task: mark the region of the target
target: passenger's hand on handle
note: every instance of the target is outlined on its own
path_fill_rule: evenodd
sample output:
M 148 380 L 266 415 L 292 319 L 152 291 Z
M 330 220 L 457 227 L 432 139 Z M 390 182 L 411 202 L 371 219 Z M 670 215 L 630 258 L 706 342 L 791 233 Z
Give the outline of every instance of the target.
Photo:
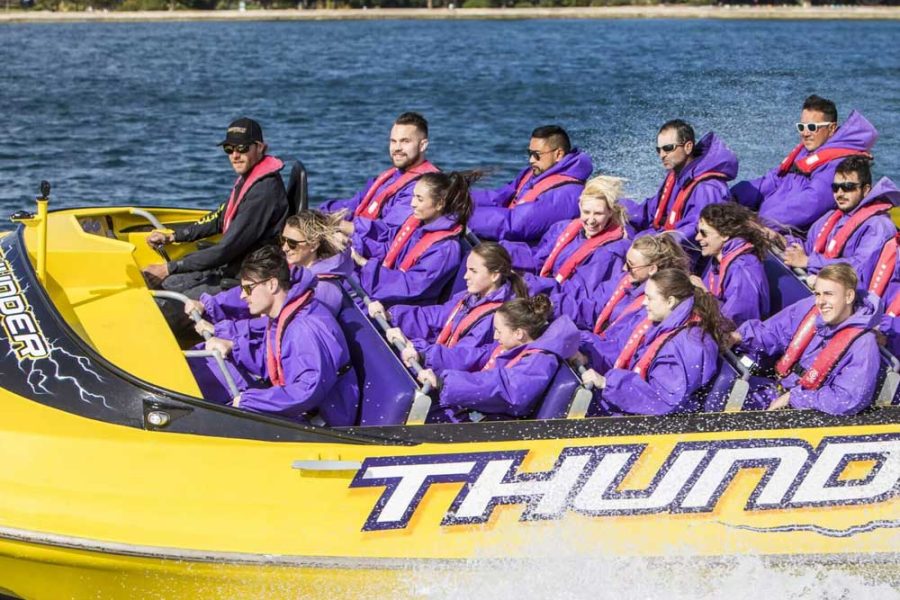
M 194 328 L 197 333 L 203 337 L 206 332 L 212 336 L 216 335 L 215 334 L 215 329 L 214 325 L 205 320 L 201 319 L 200 321 L 195 324 Z
M 401 358 L 406 366 L 410 367 L 414 361 L 419 361 L 420 358 L 418 353 L 413 345 L 408 342 L 406 346 L 401 353 Z
M 581 376 L 583 384 L 591 385 L 597 389 L 604 389 L 606 381 L 605 378 L 593 369 L 587 369 Z
M 189 317 L 196 311 L 197 314 L 201 316 L 204 314 L 205 310 L 203 303 L 198 300 L 189 300 L 185 303 L 184 308 L 185 314 L 189 316 Z
M 739 344 L 743 341 L 742 337 L 738 331 L 732 331 L 728 336 L 729 347 L 733 347 Z
M 438 389 L 439 385 L 438 379 L 436 375 L 432 369 L 423 369 L 418 373 L 417 378 L 421 384 L 430 384 L 433 389 Z
M 398 344 L 407 345 L 408 341 L 405 337 L 401 329 L 397 327 L 392 327 L 387 330 L 385 334 L 388 341 L 393 344 Z
M 167 232 L 158 230 L 154 230 L 147 236 L 147 244 L 154 248 L 158 248 L 166 244 L 174 243 L 174 234 Z
M 356 250 L 351 248 L 351 257 L 355 264 L 360 267 L 364 267 L 368 263 L 368 259 L 366 259 L 359 254 Z
M 784 256 L 784 261 L 786 265 L 795 268 L 806 269 L 808 265 L 808 257 L 800 244 L 796 243 L 792 243 L 785 249 Z
M 587 356 L 578 350 L 570 359 L 571 364 L 577 367 L 580 366 L 585 366 L 589 363 Z
M 231 406 L 238 408 L 240 407 L 241 397 L 240 393 L 238 395 L 234 397 L 231 403 Z
M 387 312 L 382 304 L 378 301 L 372 301 L 367 307 L 368 313 L 371 318 L 375 319 L 380 317 L 386 320 L 388 320 Z M 391 330 L 389 330 L 387 335 L 389 335 Z
M 233 348 L 234 342 L 215 337 L 213 337 L 205 342 L 205 350 L 213 352 L 217 351 L 224 357 L 228 356 Z
M 788 391 L 783 394 L 771 403 L 767 410 L 771 411 L 785 408 L 789 406 L 790 392 Z

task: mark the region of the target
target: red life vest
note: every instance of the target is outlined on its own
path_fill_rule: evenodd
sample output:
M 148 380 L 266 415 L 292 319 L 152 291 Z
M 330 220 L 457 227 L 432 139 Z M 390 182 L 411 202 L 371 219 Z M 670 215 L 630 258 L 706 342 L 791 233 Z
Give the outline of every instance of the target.
M 897 235 L 887 242 L 879 255 L 869 286 L 868 291 L 877 295 L 883 298 L 892 277 L 896 268 L 898 253 L 898 246 Z
M 665 217 L 664 229 L 668 231 L 674 230 L 677 223 L 681 220 L 686 202 L 698 184 L 705 180 L 716 179 L 727 180 L 728 176 L 722 172 L 709 171 L 692 178 L 679 192 L 670 211 L 668 207 L 676 179 L 675 171 L 669 171 L 660 194 L 657 209 L 653 221 L 653 228 L 659 230 Z M 669 216 L 666 218 L 667 210 Z
M 504 303 L 500 302 L 486 302 L 475 307 L 459 321 L 455 328 L 453 322 L 456 316 L 463 307 L 466 299 L 465 295 L 457 304 L 446 321 L 436 341 L 437 345 L 442 345 L 452 348 L 458 343 L 460 337 L 464 335 L 475 323 L 485 316 L 494 312 Z
M 632 286 L 631 280 L 629 275 L 625 274 L 620 280 L 612 295 L 600 313 L 596 321 L 593 329 L 594 333 L 599 334 L 607 328 L 609 324 L 609 320 L 614 309 L 625 296 L 627 292 Z M 631 303 L 619 316 L 616 320 L 636 309 L 643 301 L 644 295 L 640 293 Z
M 625 235 L 624 227 L 613 225 L 585 241 L 559 268 L 555 278 L 558 283 L 565 281 L 574 273 L 578 266 L 588 258 L 596 249 L 614 241 L 623 239 Z M 562 250 L 572 242 L 580 233 L 583 229 L 583 222 L 579 219 L 573 219 L 558 238 L 550 254 L 541 269 L 540 276 L 545 277 L 550 274 L 557 259 Z
M 440 171 L 433 164 L 426 160 L 418 165 L 407 170 L 387 187 L 382 188 L 387 180 L 400 170 L 394 166 L 381 173 L 372 184 L 354 211 L 354 217 L 360 217 L 370 219 L 375 219 L 379 218 L 384 204 L 401 189 L 424 174 Z
M 639 375 L 645 381 L 647 381 L 647 373 L 651 370 L 649 369 L 663 345 L 671 339 L 679 332 L 701 321 L 695 315 L 691 315 L 683 326 L 675 328 L 656 336 L 635 364 L 632 370 Z M 639 341 L 631 351 L 631 355 L 624 364 L 629 364 L 633 355 L 640 343 Z M 650 326 L 648 325 L 641 337 L 643 338 Z
M 262 160 L 257 163 L 246 177 L 240 189 L 240 192 L 236 194 L 237 187 L 243 177 L 238 177 L 234 185 L 229 198 L 225 206 L 222 233 L 227 231 L 237 212 L 239 206 L 249 190 L 257 181 L 282 169 L 284 165 L 282 161 L 272 156 L 265 156 Z
M 269 329 L 270 321 L 266 331 L 266 361 L 267 373 L 273 386 L 285 386 L 284 374 L 281 356 L 281 344 L 285 328 L 292 319 L 308 302 L 313 296 L 313 290 L 308 290 L 282 308 L 277 320 L 275 335 L 275 345 L 273 350 Z
M 798 156 L 804 147 L 801 142 L 784 159 L 779 166 L 778 171 L 778 176 L 785 176 L 792 168 L 805 175 L 809 175 L 815 170 L 831 161 L 851 156 L 865 156 L 871 158 L 871 154 L 864 151 L 855 150 L 843 148 L 826 148 L 815 151 L 802 159 L 798 159 Z
M 407 254 L 399 266 L 399 270 L 405 272 L 414 265 L 431 246 L 442 240 L 459 235 L 462 231 L 462 226 L 458 224 L 447 230 L 432 231 L 425 233 Z M 393 268 L 400 253 L 413 233 L 422 225 L 421 221 L 414 216 L 410 216 L 405 222 L 396 235 L 383 261 L 383 265 L 388 268 Z
M 642 342 L 647 332 L 654 323 L 648 318 L 641 321 L 629 337 L 625 345 L 617 357 L 613 364 L 613 368 L 617 368 L 621 369 L 628 368 L 638 347 Z
M 755 249 L 751 243 L 745 243 L 732 251 L 723 255 L 718 271 L 718 277 L 715 276 L 714 269 L 710 269 L 707 279 L 707 287 L 712 295 L 718 297 L 722 294 L 728 267 L 730 266 L 731 262 L 741 255 L 750 252 Z
M 504 366 L 504 368 L 511 368 L 527 356 L 537 353 L 542 352 L 542 350 L 537 348 L 528 348 L 523 351 L 508 361 Z M 491 370 L 495 367 L 497 357 L 505 351 L 502 346 L 498 345 L 492 352 L 487 363 L 482 367 L 481 371 Z
M 548 175 L 536 183 L 528 190 L 524 194 L 520 196 L 525 186 L 533 178 L 532 171 L 529 170 L 526 174 L 520 181 L 517 187 L 516 194 L 508 208 L 512 209 L 519 205 L 533 202 L 542 194 L 554 188 L 569 184 L 584 184 L 582 180 L 563 174 L 554 174 Z
M 863 223 L 871 217 L 878 214 L 886 213 L 893 207 L 889 201 L 875 201 L 861 208 L 852 214 L 840 229 L 838 229 L 833 238 L 829 241 L 832 232 L 841 218 L 846 214 L 839 210 L 834 210 L 824 223 L 823 227 L 815 239 L 813 250 L 817 253 L 822 254 L 827 258 L 832 259 L 840 256 L 848 240 Z
M 834 367 L 855 340 L 868 330 L 862 327 L 846 327 L 833 336 L 818 353 L 809 369 L 801 377 L 799 383 L 805 389 L 819 389 Z M 814 305 L 807 313 L 794 333 L 784 355 L 777 362 L 775 368 L 777 374 L 783 378 L 789 375 L 802 356 L 815 334 L 815 321 L 819 313 L 818 308 Z
M 892 299 L 885 313 L 890 317 L 894 318 L 900 315 L 900 293 L 897 293 Z

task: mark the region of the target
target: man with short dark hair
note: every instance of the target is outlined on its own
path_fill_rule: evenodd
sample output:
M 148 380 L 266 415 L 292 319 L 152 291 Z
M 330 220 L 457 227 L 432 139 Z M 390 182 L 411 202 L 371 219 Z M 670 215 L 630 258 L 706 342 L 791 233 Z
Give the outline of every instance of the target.
M 838 126 L 838 113 L 833 101 L 812 94 L 804 102 L 797 128 L 801 141 L 779 166 L 760 178 L 740 182 L 731 188 L 732 195 L 742 204 L 758 211 L 763 220 L 778 231 L 796 230 L 802 232 L 833 207 L 834 199 L 831 191 L 835 170 L 841 159 L 853 155 L 867 155 L 878 138 L 877 130 L 860 114 L 854 110 L 842 125 Z
M 327 212 L 334 212 L 344 209 L 348 211 L 343 231 L 350 237 L 352 245 L 357 251 L 362 253 L 365 240 L 370 239 L 382 242 L 390 240 L 412 213 L 411 202 L 413 190 L 418 179 L 422 174 L 440 171 L 425 158 L 428 145 L 428 123 L 422 115 L 414 112 L 407 112 L 400 115 L 394 122 L 390 132 L 389 150 L 392 166 L 376 177 L 367 181 L 365 186 L 351 198 L 342 200 L 328 200 L 317 208 Z
M 148 265 L 144 270 L 147 280 L 165 289 L 185 293 L 196 300 L 202 292 L 215 293 L 221 290 L 223 277 L 234 278 L 243 257 L 281 233 L 289 208 L 285 187 L 279 172 L 283 166 L 282 160 L 267 155 L 261 127 L 255 120 L 244 117 L 232 122 L 227 130 L 225 139 L 220 143 L 238 177 L 226 202 L 194 223 L 178 228 L 174 231 L 154 231 L 146 238 L 149 245 L 156 247 L 175 242 L 191 242 L 222 233 L 221 241 L 211 246 L 191 253 L 179 259 L 165 263 Z
M 726 182 L 736 177 L 738 170 L 738 158 L 713 132 L 706 133 L 700 141 L 696 142 L 694 128 L 680 118 L 665 122 L 658 130 L 656 151 L 667 174 L 657 193 L 641 203 L 628 200 L 622 202 L 628 211 L 630 222 L 637 232 L 655 233 L 672 232 L 686 248 L 691 248 L 697 232 L 697 227 L 701 210 L 709 204 L 725 201 L 731 196 Z
M 804 244 L 791 243 L 785 251 L 784 261 L 788 266 L 806 269 L 813 277 L 827 265 L 842 262 L 850 264 L 856 270 L 861 288 L 869 287 L 874 275 L 878 275 L 879 289 L 870 289 L 881 297 L 891 276 L 895 260 L 883 265 L 879 265 L 882 249 L 896 236 L 896 228 L 888 214 L 895 204 L 900 204 L 900 192 L 889 178 L 882 178 L 873 188 L 869 160 L 861 156 L 852 156 L 840 162 L 836 168 L 832 186 L 835 208 L 824 215 L 813 224 Z
M 513 181 L 496 190 L 471 190 L 476 207 L 468 227 L 481 239 L 522 241 L 536 245 L 546 231 L 556 222 L 579 217 L 578 201 L 586 180 L 590 177 L 593 167 L 592 160 L 586 152 L 572 147 L 569 136 L 562 127 L 551 125 L 536 128 L 532 133 L 528 149 L 529 166 L 522 170 Z

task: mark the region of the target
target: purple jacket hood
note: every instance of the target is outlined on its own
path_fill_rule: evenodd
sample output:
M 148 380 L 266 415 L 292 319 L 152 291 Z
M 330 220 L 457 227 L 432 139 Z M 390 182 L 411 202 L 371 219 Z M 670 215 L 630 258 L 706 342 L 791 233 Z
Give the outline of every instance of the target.
M 900 191 L 889 177 L 883 177 L 875 183 L 869 193 L 863 199 L 857 207 L 850 212 L 855 212 L 861 208 L 877 200 L 882 199 L 889 200 L 895 206 L 900 206 Z
M 571 357 L 577 352 L 580 339 L 579 331 L 573 321 L 567 316 L 560 316 L 551 323 L 540 337 L 527 345 L 527 348 L 533 348 L 551 353 L 565 360 Z
M 353 274 L 353 263 L 351 257 L 351 253 L 349 248 L 342 252 L 331 257 L 318 261 L 307 269 L 317 276 L 326 275 L 331 275 L 345 277 Z
M 857 111 L 853 110 L 843 124 L 839 126 L 834 135 L 823 144 L 820 148 L 845 148 L 863 151 L 869 151 L 874 145 L 880 135 L 872 124 Z M 805 155 L 805 150 L 801 152 L 801 156 Z
M 316 287 L 317 279 L 315 274 L 309 269 L 301 267 L 295 267 L 292 272 L 291 281 L 292 285 L 288 292 L 285 302 L 285 306 L 290 302 L 307 291 Z
M 586 181 L 590 176 L 593 170 L 593 165 L 591 157 L 585 152 L 577 148 L 573 148 L 571 152 L 565 155 L 559 162 L 536 178 L 535 182 L 553 174 L 561 174 L 573 177 L 582 181 Z M 524 174 L 530 169 L 526 169 L 523 173 Z
M 692 179 L 705 172 L 714 171 L 724 173 L 730 181 L 735 178 L 738 172 L 739 163 L 736 154 L 713 132 L 709 132 L 698 141 L 695 147 L 695 159 L 686 167 L 679 176 L 680 180 L 684 181 L 688 178 Z

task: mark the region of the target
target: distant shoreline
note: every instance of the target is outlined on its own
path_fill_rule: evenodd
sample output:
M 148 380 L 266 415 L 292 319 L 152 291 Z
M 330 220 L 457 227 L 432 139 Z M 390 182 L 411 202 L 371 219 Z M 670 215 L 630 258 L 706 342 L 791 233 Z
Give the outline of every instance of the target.
M 290 9 L 238 11 L 234 10 L 193 11 L 75 12 L 27 11 L 20 10 L 0 11 L 0 23 L 87 22 L 251 21 L 383 20 L 388 19 L 422 20 L 471 19 L 509 20 L 522 19 L 716 19 L 729 20 L 740 19 L 763 20 L 900 20 L 900 7 L 879 7 L 725 6 L 702 6 L 642 5 L 636 6 L 556 8 L 437 9 L 370 9 L 306 10 Z

